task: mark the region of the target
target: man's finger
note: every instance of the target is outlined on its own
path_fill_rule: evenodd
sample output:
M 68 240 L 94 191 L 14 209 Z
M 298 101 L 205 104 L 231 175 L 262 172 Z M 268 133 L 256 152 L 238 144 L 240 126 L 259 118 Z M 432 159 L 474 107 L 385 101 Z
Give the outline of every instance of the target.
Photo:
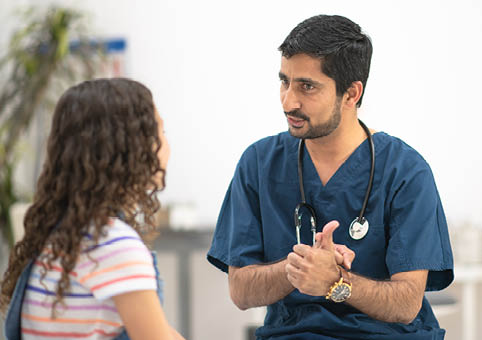
M 351 269 L 351 265 L 355 257 L 355 252 L 344 245 L 335 244 L 335 248 L 336 252 L 342 255 L 343 259 L 343 264 L 347 269 Z M 338 260 L 337 258 L 337 262 L 338 264 Z
M 293 251 L 297 254 L 303 257 L 304 257 L 309 253 L 311 252 L 311 247 L 307 245 L 303 244 L 298 244 L 293 247 Z
M 343 255 L 335 248 L 335 258 L 337 265 L 341 265 L 344 264 L 344 260 L 345 260 Z
M 287 278 L 289 282 L 290 282 L 292 286 L 296 288 L 297 282 L 297 281 L 296 277 L 292 276 L 291 274 L 287 274 Z
M 302 265 L 303 259 L 304 258 L 299 255 L 293 252 L 292 252 L 287 256 L 287 260 L 288 264 L 297 268 L 300 268 Z
M 348 256 L 348 254 L 346 254 L 342 257 L 344 257 L 343 264 L 344 262 L 344 267 L 349 270 L 351 269 L 351 264 L 353 259 Z
M 295 274 L 297 271 L 296 267 L 295 267 L 292 265 L 288 263 L 287 265 L 286 263 L 285 269 L 286 273 L 292 276 L 293 278 L 295 275 Z
M 321 242 L 321 248 L 332 251 L 334 250 L 333 235 L 334 230 L 339 226 L 339 222 L 337 221 L 331 221 L 324 226 L 323 231 L 323 236 Z
M 318 232 L 317 234 L 316 232 L 315 239 L 315 246 L 314 244 L 313 248 L 321 248 L 322 241 L 323 237 L 323 233 L 322 232 Z

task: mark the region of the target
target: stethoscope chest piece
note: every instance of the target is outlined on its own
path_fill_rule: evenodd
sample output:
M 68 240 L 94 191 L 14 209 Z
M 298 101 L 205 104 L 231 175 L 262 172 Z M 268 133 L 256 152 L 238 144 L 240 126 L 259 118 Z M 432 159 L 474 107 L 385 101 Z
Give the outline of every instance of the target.
M 358 217 L 354 219 L 350 225 L 349 229 L 349 233 L 352 239 L 357 240 L 359 240 L 365 237 L 368 232 L 369 228 L 369 223 L 364 217 L 361 222 L 360 222 Z

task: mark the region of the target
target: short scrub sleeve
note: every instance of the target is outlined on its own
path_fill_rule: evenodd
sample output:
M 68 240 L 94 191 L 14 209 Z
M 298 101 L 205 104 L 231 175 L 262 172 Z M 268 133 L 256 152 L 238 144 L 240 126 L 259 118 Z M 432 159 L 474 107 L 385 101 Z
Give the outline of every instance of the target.
M 141 290 L 157 290 L 157 284 L 155 271 L 152 257 L 149 251 L 137 233 L 129 226 L 118 220 L 112 225 L 107 228 L 107 236 L 101 237 L 96 245 L 86 248 L 80 257 L 75 269 L 78 282 L 92 292 L 95 298 L 99 300 L 103 300 L 124 293 Z
M 257 153 L 255 148 L 252 144 L 243 154 L 238 164 L 233 178 L 225 196 L 218 219 L 211 247 L 207 255 L 208 261 L 226 273 L 229 266 L 242 267 L 263 262 L 263 251 L 262 230 L 259 203 L 259 182 Z
M 404 172 L 404 178 L 397 186 L 391 202 L 388 249 L 386 255 L 386 262 L 390 275 L 400 272 L 425 269 L 429 271 L 426 290 L 429 291 L 445 289 L 453 280 L 453 259 L 450 244 L 446 219 L 431 170 L 424 160 L 420 160 Z

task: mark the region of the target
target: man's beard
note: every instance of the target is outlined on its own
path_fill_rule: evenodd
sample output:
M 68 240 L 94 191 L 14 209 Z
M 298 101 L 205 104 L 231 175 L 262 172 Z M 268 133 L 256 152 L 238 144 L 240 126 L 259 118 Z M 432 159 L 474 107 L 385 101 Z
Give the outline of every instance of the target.
M 290 112 L 285 112 L 285 115 L 289 115 L 296 118 L 304 119 L 308 125 L 308 129 L 305 133 L 301 133 L 298 129 L 291 127 L 289 129 L 290 134 L 294 137 L 304 139 L 312 139 L 324 137 L 329 135 L 339 126 L 341 119 L 341 98 L 337 98 L 331 116 L 328 121 L 319 125 L 315 126 L 311 126 L 309 117 L 299 110 L 295 110 Z

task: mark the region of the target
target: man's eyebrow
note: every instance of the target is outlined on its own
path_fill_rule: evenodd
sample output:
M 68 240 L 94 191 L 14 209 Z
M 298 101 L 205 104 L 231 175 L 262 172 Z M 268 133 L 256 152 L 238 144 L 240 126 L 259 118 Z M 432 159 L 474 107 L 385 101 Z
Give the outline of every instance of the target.
M 294 81 L 297 82 L 305 83 L 313 85 L 323 86 L 323 84 L 310 78 L 302 77 L 297 77 L 299 78 L 295 78 Z M 280 72 L 279 73 L 279 79 L 282 80 L 288 80 L 288 78 L 284 73 Z
M 323 84 L 310 78 L 300 77 L 299 78 L 295 78 L 294 81 L 299 82 L 306 83 L 308 84 L 322 86 Z

